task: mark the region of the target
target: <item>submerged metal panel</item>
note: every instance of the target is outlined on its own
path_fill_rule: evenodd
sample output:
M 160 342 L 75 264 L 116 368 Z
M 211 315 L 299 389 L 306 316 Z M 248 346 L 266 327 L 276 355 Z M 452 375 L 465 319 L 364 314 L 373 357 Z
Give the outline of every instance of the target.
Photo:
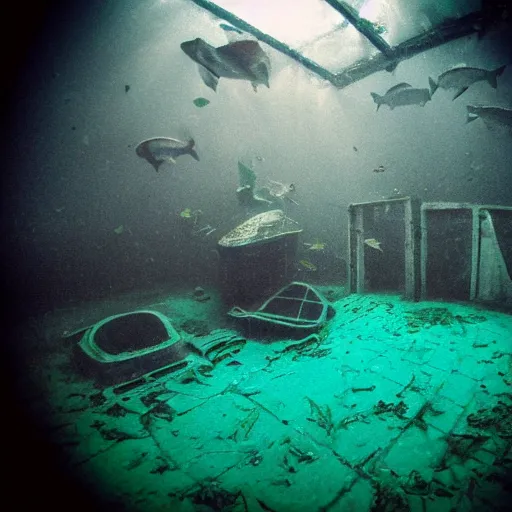
M 349 246 L 348 269 L 348 280 L 350 293 L 364 293 L 364 249 L 363 226 L 363 211 L 354 205 L 349 205 Z
M 512 245 L 512 208 L 498 210 L 481 209 L 478 216 L 480 233 L 479 244 L 478 279 L 476 285 L 476 299 L 485 300 L 512 302 L 512 285 L 511 272 L 512 262 L 510 249 Z
M 412 205 L 410 200 L 404 203 L 405 239 L 405 287 L 404 294 L 407 299 L 414 300 L 416 293 L 416 280 L 415 257 L 415 250 L 414 229 Z
M 409 197 L 354 204 L 349 205 L 349 291 L 359 293 L 384 291 L 401 292 L 408 300 L 417 300 L 419 296 L 419 249 L 416 241 L 419 231 L 419 204 Z M 372 238 L 378 230 L 383 237 L 384 251 L 369 247 L 365 243 L 365 239 Z
M 466 212 L 471 217 L 468 226 L 469 233 L 463 233 L 458 226 L 454 228 L 459 237 L 468 239 L 470 244 L 469 251 L 469 262 L 467 270 L 461 267 L 454 272 L 453 279 L 449 286 L 449 290 L 442 298 L 456 298 L 470 300 L 479 299 L 479 290 L 481 286 L 481 281 L 484 277 L 483 272 L 488 270 L 483 268 L 482 263 L 481 237 L 483 236 L 482 229 L 482 219 L 491 219 L 492 226 L 491 212 L 512 212 L 512 207 L 489 205 L 479 205 L 464 203 L 426 203 L 421 206 L 421 230 L 422 234 L 421 249 L 421 298 L 426 299 L 433 297 L 429 290 L 429 256 L 432 252 L 429 247 L 428 238 L 433 228 L 432 223 L 429 219 L 429 213 L 438 212 Z M 505 280 L 508 275 L 505 260 L 495 234 L 493 230 L 495 241 L 494 247 L 497 253 L 494 257 L 505 265 L 502 274 Z M 455 280 L 464 278 L 467 273 L 467 283 L 466 296 L 458 296 Z M 445 248 L 449 246 L 450 240 L 446 240 Z M 452 257 L 448 263 L 454 263 Z M 509 285 L 505 282 L 504 287 Z
M 472 208 L 472 237 L 471 260 L 471 270 L 470 293 L 470 300 L 474 300 L 477 295 L 477 285 L 479 262 L 479 243 L 480 233 L 479 210 L 478 208 Z

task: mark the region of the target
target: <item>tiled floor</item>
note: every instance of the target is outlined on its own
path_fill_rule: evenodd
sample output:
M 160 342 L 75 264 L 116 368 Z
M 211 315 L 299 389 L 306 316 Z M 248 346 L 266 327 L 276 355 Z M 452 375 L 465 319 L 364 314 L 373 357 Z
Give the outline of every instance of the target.
M 241 351 L 217 363 L 209 373 L 199 372 L 192 367 L 202 358 L 196 358 L 187 372 L 160 378 L 120 395 L 75 376 L 68 365 L 69 347 L 53 345 L 51 354 L 39 359 L 34 410 L 47 420 L 47 427 L 55 442 L 62 446 L 76 475 L 103 491 L 105 500 L 126 510 L 226 511 L 427 511 L 504 510 L 512 498 L 508 473 L 512 470 L 512 316 L 467 305 L 442 303 L 408 303 L 395 296 L 365 296 L 351 295 L 334 303 L 337 314 L 309 344 L 288 340 L 269 341 L 248 339 Z M 201 305 L 179 295 L 160 301 L 156 308 L 183 322 L 186 317 L 205 320 L 211 328 L 227 326 L 213 325 L 219 308 L 215 300 Z M 74 329 L 65 316 L 53 323 L 53 332 Z M 192 338 L 199 348 L 206 338 Z

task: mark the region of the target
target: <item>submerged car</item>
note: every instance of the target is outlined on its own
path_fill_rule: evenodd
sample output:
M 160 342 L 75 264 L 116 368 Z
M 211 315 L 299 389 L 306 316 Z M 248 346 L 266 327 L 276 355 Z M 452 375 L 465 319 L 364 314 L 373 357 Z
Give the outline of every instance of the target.
M 251 320 L 277 330 L 283 328 L 301 333 L 318 330 L 330 319 L 334 316 L 335 310 L 326 298 L 319 291 L 309 284 L 301 282 L 292 282 L 278 291 L 268 299 L 255 311 L 247 311 L 237 306 L 233 307 L 227 314 L 234 318 Z
M 86 330 L 75 348 L 74 359 L 76 368 L 82 373 L 104 384 L 117 384 L 164 366 L 181 361 L 196 351 L 190 343 L 185 342 L 173 326 L 169 318 L 157 311 L 146 309 L 110 316 L 98 322 Z

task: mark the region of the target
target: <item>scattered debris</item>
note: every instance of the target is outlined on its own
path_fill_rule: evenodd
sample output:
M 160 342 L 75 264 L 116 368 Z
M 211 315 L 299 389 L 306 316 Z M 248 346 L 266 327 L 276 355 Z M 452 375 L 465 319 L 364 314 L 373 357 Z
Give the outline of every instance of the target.
M 305 418 L 309 421 L 315 422 L 321 428 L 325 430 L 327 435 L 329 436 L 335 431 L 335 426 L 333 421 L 331 407 L 327 404 L 322 407 L 308 397 L 305 398 L 309 401 L 310 408 L 311 418 Z
M 195 301 L 200 302 L 205 302 L 211 299 L 211 296 L 207 294 L 203 288 L 199 286 L 198 286 L 194 289 L 193 293 L 193 297 Z
M 369 387 L 357 388 L 351 388 L 351 390 L 353 393 L 362 392 L 371 392 L 375 390 L 376 386 L 374 385 L 373 385 Z
M 382 248 L 380 246 L 381 244 L 382 243 L 373 238 L 369 238 L 371 239 L 366 239 L 364 240 L 364 244 L 368 245 L 368 246 L 381 252 L 383 252 Z
M 202 97 L 198 97 L 193 100 L 194 105 L 199 108 L 201 108 L 206 106 L 211 102 L 207 99 Z

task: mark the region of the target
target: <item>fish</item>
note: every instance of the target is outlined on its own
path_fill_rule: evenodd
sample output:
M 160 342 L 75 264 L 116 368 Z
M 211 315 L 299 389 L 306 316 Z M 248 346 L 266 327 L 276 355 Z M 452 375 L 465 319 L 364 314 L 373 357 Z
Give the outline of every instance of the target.
M 466 124 L 480 118 L 484 121 L 488 128 L 492 129 L 496 126 L 500 126 L 512 129 L 512 109 L 502 108 L 504 107 L 486 106 L 479 106 L 467 105 L 467 117 Z
M 130 85 L 126 84 L 128 85 L 125 85 L 124 90 L 125 88 L 125 93 L 129 93 L 128 92 L 130 89 Z
M 308 250 L 317 251 L 323 251 L 325 248 L 326 243 L 322 243 L 317 241 L 318 242 L 312 243 L 304 243 L 304 245 L 308 247 Z
M 299 261 L 299 263 L 305 270 L 315 272 L 313 271 L 317 271 L 317 269 L 316 265 L 315 265 L 309 261 L 304 259 L 303 259 Z
M 208 105 L 211 102 L 207 99 L 202 97 L 198 97 L 193 100 L 194 105 L 199 108 L 201 108 Z
M 493 88 L 497 88 L 497 77 L 503 74 L 506 64 L 493 70 L 487 70 L 479 68 L 469 67 L 460 65 L 446 71 L 440 75 L 436 82 L 429 76 L 429 83 L 432 96 L 439 87 L 443 89 L 457 89 L 452 101 L 456 99 L 462 94 L 474 83 L 481 81 L 487 81 Z
M 240 161 L 238 161 L 239 184 L 241 188 L 242 187 L 249 186 L 250 188 L 254 188 L 257 179 L 256 174 L 253 169 L 244 164 Z
M 366 239 L 365 238 L 364 243 L 370 247 L 380 251 L 383 252 L 382 248 L 380 246 L 381 244 L 382 243 L 373 238 L 370 239 Z
M 192 231 L 192 235 L 197 236 L 205 236 L 203 237 L 209 236 L 209 235 L 217 230 L 217 228 L 213 227 L 209 224 L 201 228 L 198 228 Z
M 373 169 L 373 172 L 376 173 L 380 173 L 385 172 L 386 169 L 385 168 L 383 165 L 379 165 L 378 167 Z
M 187 143 L 176 139 L 164 137 L 157 137 L 142 141 L 137 146 L 135 150 L 138 156 L 147 160 L 154 168 L 158 172 L 160 165 L 165 162 L 176 164 L 176 158 L 181 155 L 188 154 L 198 161 L 200 160 L 198 155 L 194 149 L 195 142 L 191 138 Z
M 199 209 L 193 210 L 190 208 L 186 208 L 180 212 L 179 216 L 184 219 L 193 219 L 195 224 L 200 216 L 204 213 Z
M 383 96 L 376 93 L 370 93 L 374 101 L 377 105 L 377 112 L 381 104 L 387 104 L 392 111 L 397 106 L 415 105 L 419 105 L 423 107 L 431 98 L 431 94 L 430 90 L 426 88 L 422 89 L 414 88 L 408 83 L 402 82 L 389 89 Z
M 251 209 L 251 208 L 266 207 L 272 203 L 272 201 L 263 197 L 259 194 L 261 190 L 256 194 L 252 186 L 248 185 L 244 185 L 237 188 L 236 193 L 239 204 L 244 207 Z
M 270 59 L 256 40 L 247 40 L 235 41 L 223 46 L 215 48 L 200 38 L 183 42 L 180 46 L 184 53 L 198 64 L 200 75 L 204 83 L 214 91 L 216 91 L 220 77 L 250 81 L 254 90 L 257 91 L 257 86 L 262 84 L 269 88 L 270 66 Z

